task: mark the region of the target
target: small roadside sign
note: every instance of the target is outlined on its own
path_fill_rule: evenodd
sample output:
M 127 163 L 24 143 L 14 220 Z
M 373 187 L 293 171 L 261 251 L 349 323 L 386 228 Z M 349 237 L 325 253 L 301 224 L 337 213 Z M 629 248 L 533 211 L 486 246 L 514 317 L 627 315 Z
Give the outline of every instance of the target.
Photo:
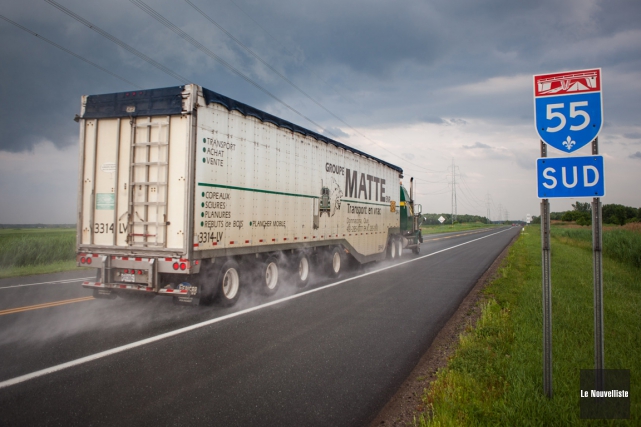
M 603 157 L 598 155 L 593 156 L 577 157 L 543 158 L 536 159 L 538 197 L 542 199 L 555 198 L 600 197 L 605 196 L 604 167 Z
M 438 220 L 441 224 L 444 223 L 445 219 L 443 216 L 440 216 L 438 219 Z
M 534 75 L 535 126 L 540 138 L 547 144 L 565 153 L 571 153 L 590 143 L 598 134 L 602 126 L 603 119 L 602 112 L 601 68 L 581 70 L 550 74 Z

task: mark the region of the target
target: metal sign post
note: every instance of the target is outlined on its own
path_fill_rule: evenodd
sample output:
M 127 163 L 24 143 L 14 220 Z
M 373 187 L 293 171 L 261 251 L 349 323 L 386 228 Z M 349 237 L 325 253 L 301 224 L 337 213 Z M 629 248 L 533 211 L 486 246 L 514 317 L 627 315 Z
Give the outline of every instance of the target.
M 594 342 L 595 354 L 596 386 L 598 390 L 603 390 L 604 348 L 603 296 L 603 282 L 602 259 L 602 205 L 599 197 L 594 197 L 592 203 L 592 223 L 593 245 L 593 272 L 594 294 Z M 598 136 L 592 143 L 592 155 L 598 155 Z
M 550 245 L 550 206 L 548 198 L 541 201 L 541 233 L 542 255 L 542 294 L 543 316 L 543 382 L 544 394 L 551 399 L 553 393 L 552 380 L 552 315 L 551 292 L 551 268 Z M 547 157 L 547 147 L 544 141 L 541 140 L 541 157 Z

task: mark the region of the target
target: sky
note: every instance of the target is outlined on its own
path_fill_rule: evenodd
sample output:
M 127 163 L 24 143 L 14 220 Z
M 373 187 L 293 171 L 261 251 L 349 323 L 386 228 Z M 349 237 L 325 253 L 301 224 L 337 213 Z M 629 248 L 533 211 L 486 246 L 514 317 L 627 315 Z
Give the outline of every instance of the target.
M 400 2 L 369 0 L 216 0 L 113 0 L 106 2 L 71 0 L 21 0 L 0 6 L 0 84 L 0 224 L 76 223 L 79 125 L 72 120 L 79 112 L 81 95 L 175 86 L 192 82 L 335 139 L 403 168 L 406 181 L 415 176 L 419 202 L 428 213 L 449 213 L 452 208 L 452 182 L 454 177 L 458 214 L 488 215 L 493 219 L 524 220 L 527 214 L 539 215 L 535 163 L 540 154 L 539 138 L 534 128 L 533 75 L 601 67 L 604 124 L 599 135 L 599 150 L 605 159 L 606 195 L 601 201 L 641 208 L 641 1 L 549 0 L 523 2 L 511 0 L 407 0 Z M 552 199 L 551 211 L 570 210 L 573 199 Z M 131 48 L 153 61 L 156 67 L 130 52 Z M 589 146 L 576 153 L 590 155 Z M 551 157 L 562 153 L 550 147 Z M 170 30 L 151 15 L 175 28 Z

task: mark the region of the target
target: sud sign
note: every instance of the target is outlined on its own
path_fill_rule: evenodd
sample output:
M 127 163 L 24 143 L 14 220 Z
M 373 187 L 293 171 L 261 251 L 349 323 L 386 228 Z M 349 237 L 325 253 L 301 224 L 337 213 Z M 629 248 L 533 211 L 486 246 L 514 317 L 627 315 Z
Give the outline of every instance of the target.
M 599 134 L 602 124 L 601 69 L 583 70 L 534 76 L 535 123 L 538 134 L 544 142 L 564 152 L 569 153 L 575 151 L 591 142 Z
M 605 195 L 603 156 L 596 156 L 578 157 L 548 158 L 537 158 L 537 171 L 538 197 L 544 199 L 550 198 L 587 197 L 601 197 Z

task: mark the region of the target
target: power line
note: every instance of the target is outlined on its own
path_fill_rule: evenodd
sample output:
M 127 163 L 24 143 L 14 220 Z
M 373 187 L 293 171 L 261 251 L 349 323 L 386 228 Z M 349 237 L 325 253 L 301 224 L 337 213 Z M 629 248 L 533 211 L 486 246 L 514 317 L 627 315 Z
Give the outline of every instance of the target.
M 44 0 L 64 13 L 116 44 L 131 53 L 184 84 L 188 84 L 191 82 L 186 78 L 168 68 L 149 57 L 107 32 L 101 29 L 53 0 Z
M 229 1 L 237 7 L 240 11 L 273 40 L 279 44 L 290 56 L 295 57 L 295 54 L 291 51 L 274 36 L 250 15 L 243 9 L 233 0 Z M 332 85 L 316 74 L 312 68 L 308 67 L 303 63 L 303 67 L 311 74 L 317 78 L 324 83 L 338 95 L 344 99 L 350 101 L 355 104 L 357 103 L 354 99 L 348 96 L 337 91 Z
M 154 66 L 164 72 L 185 84 L 191 83 L 191 81 L 150 58 L 134 48 L 91 23 L 53 0 L 45 0 L 45 1 L 84 25 L 93 30 L 114 43 L 118 45 Z M 211 52 L 214 57 L 244 79 L 300 116 L 322 129 L 322 127 L 303 115 L 293 108 L 241 73 L 229 64 Z M 204 46 L 200 45 L 205 50 Z
M 415 180 L 422 182 L 429 183 L 441 183 L 448 182 L 447 179 L 447 177 L 443 177 L 442 179 L 435 181 L 425 180 L 420 178 L 416 178 L 415 176 Z
M 474 201 L 469 199 L 467 195 L 463 192 L 461 194 L 461 201 L 469 207 L 474 212 L 482 211 L 482 207 L 474 204 L 473 202 Z
M 417 191 L 417 194 L 424 195 L 437 195 L 449 193 L 450 191 L 449 187 L 445 187 L 444 189 L 438 190 L 434 192 L 423 192 Z
M 189 0 L 185 0 L 185 2 L 211 23 L 224 33 L 237 44 L 257 60 L 267 67 L 276 74 L 283 80 L 313 102 L 335 118 L 347 125 L 343 120 L 319 102 L 284 75 L 274 67 L 264 60 L 256 53 L 219 24 Z M 138 3 L 144 4 L 142 1 L 130 0 L 136 5 L 140 7 Z
M 483 201 L 474 195 L 474 191 L 472 190 L 471 190 L 466 181 L 464 174 L 461 174 L 460 177 L 464 186 L 471 195 L 471 196 L 475 201 L 481 205 L 483 204 Z
M 456 189 L 456 179 L 455 166 L 454 159 L 452 159 L 452 216 L 451 218 L 452 226 L 454 221 L 457 214 L 457 210 Z
M 477 207 L 482 209 L 482 203 L 480 203 L 473 199 L 469 194 L 463 187 L 458 188 L 461 190 L 461 195 L 467 198 L 469 202 Z
M 154 9 L 140 0 L 131 0 L 129 1 L 156 20 L 202 52 L 213 59 L 219 62 L 235 74 L 243 79 L 293 112 L 316 126 L 320 129 L 324 129 L 323 127 L 294 108 L 249 77 L 219 56 L 207 48 L 188 34 L 174 24 Z
M 321 129 L 327 134 L 334 136 L 331 132 L 327 131 L 320 125 L 297 110 L 285 102 L 237 69 L 197 41 L 153 9 L 140 0 L 129 0 L 135 5 L 205 54 L 219 62 L 235 74 L 243 79 L 299 116 Z M 161 64 L 119 39 L 85 19 L 53 0 L 44 0 L 48 3 L 69 16 L 79 22 L 136 56 L 184 84 L 190 84 L 190 80 Z M 420 169 L 430 172 L 441 172 L 428 169 L 410 162 L 376 142 L 338 118 L 338 119 L 364 138 L 378 146 L 392 155 Z
M 109 70 L 89 60 L 84 57 L 69 50 L 60 45 L 37 33 L 21 25 L 2 15 L 0 15 L 0 18 L 23 30 L 24 31 L 29 33 L 41 40 L 46 42 L 55 47 L 100 70 L 120 80 L 137 88 L 142 88 L 142 87 Z
M 167 19 L 161 14 L 141 0 L 130 0 L 130 2 L 139 8 L 198 49 L 207 55 L 218 61 L 239 76 L 285 106 L 292 111 L 315 125 L 326 133 L 335 137 L 332 133 L 326 130 L 321 126 L 305 116 L 278 98 L 266 89 L 214 53 Z M 223 31 L 248 50 L 256 58 L 311 100 L 346 126 L 364 138 L 378 146 L 392 155 L 420 169 L 430 170 L 408 161 L 404 158 L 389 150 L 377 142 L 369 138 L 329 110 L 309 95 L 284 76 L 273 67 L 264 61 L 257 55 L 225 30 Z M 211 22 L 216 23 L 212 19 L 190 2 L 186 0 L 184 0 Z M 217 26 L 222 29 L 217 23 Z
M 490 223 L 491 222 L 491 218 L 490 199 L 490 195 L 488 191 L 487 194 L 486 200 L 487 218 Z
M 472 214 L 476 215 L 477 209 L 467 203 L 467 199 L 463 198 L 460 201 L 462 205 L 468 206 L 466 207 L 469 208 Z

